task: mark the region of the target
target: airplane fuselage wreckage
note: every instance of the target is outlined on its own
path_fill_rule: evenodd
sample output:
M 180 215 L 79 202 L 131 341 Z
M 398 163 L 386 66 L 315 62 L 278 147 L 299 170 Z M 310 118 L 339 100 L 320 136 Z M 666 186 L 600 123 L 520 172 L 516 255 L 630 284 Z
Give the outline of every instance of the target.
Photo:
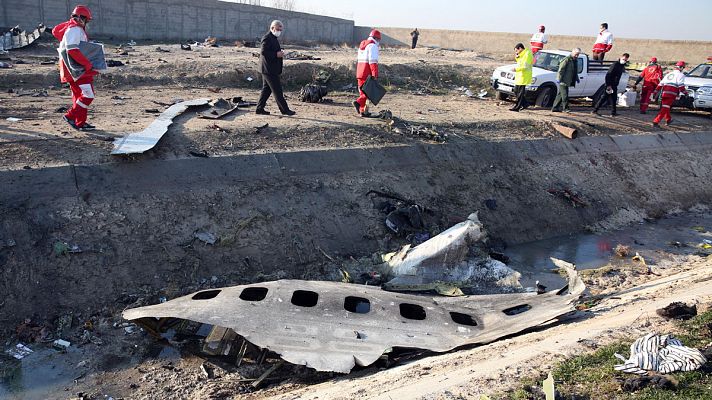
M 388 292 L 376 287 L 333 282 L 284 280 L 201 291 L 160 304 L 126 310 L 122 316 L 154 331 L 166 320 L 183 319 L 232 329 L 246 340 L 259 347 L 277 353 L 285 361 L 323 371 L 347 373 L 356 365 L 368 366 L 393 347 L 414 348 L 443 352 L 468 344 L 483 344 L 554 320 L 574 310 L 574 304 L 586 287 L 574 270 L 568 267 L 569 283 L 563 289 L 542 294 L 528 293 L 467 296 L 461 297 L 435 297 Z

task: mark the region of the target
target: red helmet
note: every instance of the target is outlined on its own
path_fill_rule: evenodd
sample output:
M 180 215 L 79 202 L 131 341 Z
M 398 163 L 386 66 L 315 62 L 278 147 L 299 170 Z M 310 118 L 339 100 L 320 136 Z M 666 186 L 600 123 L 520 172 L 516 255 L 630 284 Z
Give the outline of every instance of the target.
M 658 61 L 656 57 L 652 57 L 650 60 L 651 63 L 657 63 L 657 61 Z
M 545 30 L 545 26 L 543 25 L 539 25 L 538 27 L 539 31 L 543 31 Z
M 685 61 L 680 61 L 675 64 L 676 67 L 684 68 L 686 65 Z
M 370 32 L 369 37 L 372 37 L 377 40 L 381 40 L 381 34 L 379 30 L 374 29 Z
M 83 17 L 87 20 L 91 20 L 92 19 L 92 15 L 90 10 L 87 6 L 81 5 L 77 5 L 72 12 L 73 17 L 74 15 Z

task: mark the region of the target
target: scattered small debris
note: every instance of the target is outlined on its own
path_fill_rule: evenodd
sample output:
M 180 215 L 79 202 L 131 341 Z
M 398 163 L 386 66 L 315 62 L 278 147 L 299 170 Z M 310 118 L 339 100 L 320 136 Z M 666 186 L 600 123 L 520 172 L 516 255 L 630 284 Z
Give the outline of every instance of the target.
M 255 79 L 253 77 L 249 76 L 247 78 L 246 76 L 246 80 L 249 82 L 251 82 Z
M 162 47 L 156 47 L 155 51 L 158 52 L 166 53 L 170 53 L 170 50 L 161 48 Z
M 68 107 L 64 106 L 59 106 L 55 111 L 55 113 L 66 113 L 68 111 Z
M 157 109 L 153 108 L 151 109 L 145 109 L 144 112 L 148 113 L 157 114 L 161 113 L 161 111 Z
M 190 45 L 186 44 L 181 44 L 180 46 L 181 50 L 190 51 L 192 51 L 192 47 Z
M 71 346 L 71 342 L 61 339 L 56 339 L 52 344 L 52 345 L 56 350 L 65 351 Z
M 195 232 L 193 236 L 197 239 L 205 243 L 210 245 L 214 245 L 218 240 L 218 237 L 214 234 L 209 232 L 201 231 L 197 231 L 199 232 Z
M 213 125 L 209 125 L 208 128 L 221 132 L 228 133 L 230 133 L 230 130 L 223 128 L 216 124 L 211 124 Z
M 13 122 L 13 123 L 22 121 L 22 119 L 20 118 L 13 117 L 9 117 L 5 119 L 9 122 Z
M 702 226 L 693 226 L 691 229 L 695 231 L 700 233 L 704 233 L 707 232 L 706 228 Z
M 32 353 L 33 353 L 33 350 L 21 343 L 17 343 L 15 347 L 8 350 L 5 352 L 16 359 L 20 360 Z
M 83 251 L 79 245 L 73 244 L 69 244 L 63 241 L 59 240 L 54 243 L 53 248 L 54 253 L 56 256 L 60 256 L 75 253 L 80 253 Z
M 656 313 L 660 316 L 664 318 L 671 319 L 676 319 L 685 320 L 693 318 L 697 315 L 697 309 L 696 305 L 689 306 L 684 303 L 680 302 L 674 302 L 663 308 L 656 310 Z
M 571 202 L 572 207 L 576 208 L 577 207 L 585 207 L 589 205 L 581 196 L 581 195 L 567 188 L 561 189 L 551 189 L 547 189 L 548 193 L 554 196 L 556 196 Z
M 578 137 L 578 133 L 577 129 L 568 127 L 562 125 L 556 124 L 554 124 L 553 127 L 557 132 L 566 137 L 570 139 L 575 139 Z
M 622 244 L 618 244 L 614 249 L 614 251 L 615 255 L 621 258 L 624 258 L 628 256 L 630 252 L 630 247 Z
M 289 60 L 321 60 L 321 58 L 320 58 L 305 54 L 295 51 L 291 51 L 284 54 L 284 59 Z
M 188 152 L 191 156 L 204 158 L 208 158 L 209 156 L 206 150 L 198 151 L 192 150 Z
M 125 64 L 121 61 L 117 60 L 113 60 L 109 59 L 110 60 L 106 60 L 106 63 L 107 67 L 115 67 L 124 66 Z
M 0 69 L 8 69 L 13 68 L 13 65 L 9 63 L 4 62 L 0 62 Z

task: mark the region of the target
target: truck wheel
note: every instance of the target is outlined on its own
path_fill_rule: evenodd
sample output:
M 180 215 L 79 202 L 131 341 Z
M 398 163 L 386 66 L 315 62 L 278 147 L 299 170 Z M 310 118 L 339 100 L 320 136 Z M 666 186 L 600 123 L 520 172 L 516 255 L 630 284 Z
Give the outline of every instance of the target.
M 548 108 L 552 106 L 554 101 L 555 96 L 554 91 L 551 87 L 544 87 L 541 91 L 537 96 L 535 102 L 536 106 L 544 108 Z
M 496 99 L 502 101 L 504 101 L 508 99 L 508 94 L 498 91 L 497 91 L 496 95 Z

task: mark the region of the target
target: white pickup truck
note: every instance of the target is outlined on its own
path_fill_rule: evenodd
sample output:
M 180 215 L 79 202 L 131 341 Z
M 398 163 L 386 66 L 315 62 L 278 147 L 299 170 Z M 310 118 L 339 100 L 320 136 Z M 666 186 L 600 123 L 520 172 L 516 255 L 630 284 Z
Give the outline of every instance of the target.
M 571 53 L 570 51 L 558 50 L 542 50 L 535 54 L 535 60 L 533 68 L 533 82 L 526 87 L 526 95 L 529 102 L 541 107 L 551 107 L 558 91 L 557 73 L 560 61 Z M 581 53 L 577 59 L 578 67 L 579 83 L 569 90 L 569 98 L 582 98 L 591 97 L 595 103 L 605 90 L 605 75 L 611 63 L 619 61 L 589 61 L 587 54 Z M 497 98 L 503 100 L 513 94 L 514 88 L 514 73 L 512 69 L 517 64 L 510 64 L 495 69 L 491 78 L 491 85 L 497 92 Z M 623 93 L 628 83 L 629 74 L 625 72 L 620 80 L 617 92 Z
M 685 107 L 692 109 L 704 109 L 712 111 L 712 57 L 710 57 L 707 62 L 699 65 L 690 71 L 685 73 L 686 76 L 685 81 L 688 96 L 683 96 L 674 105 Z

